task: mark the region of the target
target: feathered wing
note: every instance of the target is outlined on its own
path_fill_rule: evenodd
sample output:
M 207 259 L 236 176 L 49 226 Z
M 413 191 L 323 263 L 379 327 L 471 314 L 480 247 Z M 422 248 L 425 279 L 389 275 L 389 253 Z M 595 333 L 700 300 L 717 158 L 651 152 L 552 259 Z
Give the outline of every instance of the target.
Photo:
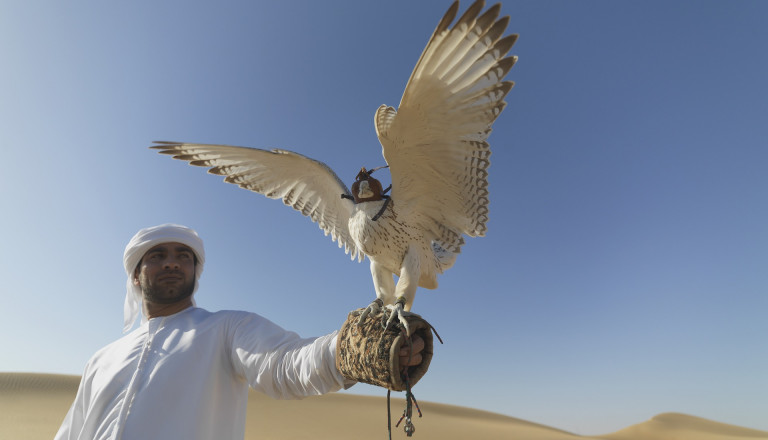
M 353 201 L 341 197 L 342 193 L 351 197 L 350 191 L 332 170 L 323 163 L 294 152 L 279 149 L 267 150 L 234 146 L 163 142 L 156 142 L 151 148 L 156 149 L 162 154 L 172 155 L 174 159 L 184 160 L 195 166 L 210 167 L 209 173 L 225 176 L 225 181 L 274 199 L 279 199 L 315 222 L 328 235 L 354 259 L 362 260 L 364 256 L 358 249 L 351 238 L 348 228 L 348 222 L 353 210 Z
M 472 237 L 485 235 L 488 216 L 487 169 L 489 165 L 490 150 L 487 141 L 493 123 L 506 105 L 504 98 L 514 83 L 502 80 L 516 61 L 516 56 L 505 57 L 516 40 L 516 35 L 502 37 L 510 17 L 498 18 L 500 5 L 496 4 L 480 15 L 485 2 L 478 0 L 450 27 L 458 9 L 458 1 L 453 4 L 438 25 L 420 58 L 407 85 L 398 110 L 385 106 L 379 107 L 375 119 L 376 129 L 392 178 L 392 197 L 400 213 L 431 219 L 429 225 L 440 247 L 451 252 L 459 252 L 463 243 L 462 234 Z

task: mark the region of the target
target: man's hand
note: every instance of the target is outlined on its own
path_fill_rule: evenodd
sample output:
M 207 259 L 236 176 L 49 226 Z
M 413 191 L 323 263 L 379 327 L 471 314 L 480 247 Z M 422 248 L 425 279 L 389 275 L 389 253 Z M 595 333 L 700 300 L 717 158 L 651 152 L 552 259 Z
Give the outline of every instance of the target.
M 401 372 L 403 372 L 409 367 L 419 365 L 422 361 L 421 351 L 425 348 L 425 341 L 418 335 L 414 335 L 410 338 L 411 342 L 410 344 L 406 343 L 402 345 L 399 354 L 399 363 L 401 367 Z

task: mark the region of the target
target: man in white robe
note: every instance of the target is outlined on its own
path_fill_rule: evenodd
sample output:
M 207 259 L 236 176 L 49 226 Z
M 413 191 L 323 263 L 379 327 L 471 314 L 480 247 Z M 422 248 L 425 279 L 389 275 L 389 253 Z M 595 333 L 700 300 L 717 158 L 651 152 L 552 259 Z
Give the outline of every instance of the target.
M 143 314 L 141 326 L 98 351 L 86 365 L 76 397 L 54 440 L 239 439 L 244 438 L 248 386 L 275 398 L 292 399 L 332 392 L 355 383 L 342 377 L 335 364 L 337 332 L 317 338 L 303 339 L 256 314 L 238 311 L 211 312 L 195 307 L 193 297 L 205 260 L 203 245 L 196 232 L 183 226 L 167 224 L 140 230 L 125 249 L 124 264 L 128 276 L 124 322 L 126 331 L 132 327 L 141 307 Z M 412 347 L 401 350 L 401 366 L 420 364 L 423 341 L 414 336 Z

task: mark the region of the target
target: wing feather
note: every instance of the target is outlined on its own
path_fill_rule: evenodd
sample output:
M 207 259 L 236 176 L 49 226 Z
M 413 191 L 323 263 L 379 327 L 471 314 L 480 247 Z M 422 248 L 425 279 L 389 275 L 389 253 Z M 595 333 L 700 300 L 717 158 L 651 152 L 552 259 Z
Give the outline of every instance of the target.
M 504 98 L 513 86 L 512 82 L 503 80 L 516 61 L 516 57 L 506 55 L 516 40 L 516 35 L 503 36 L 510 17 L 499 18 L 500 5 L 496 4 L 481 14 L 485 2 L 478 0 L 451 26 L 458 9 L 458 1 L 453 4 L 438 25 L 415 67 L 406 87 L 398 110 L 385 106 L 379 107 L 375 119 L 376 129 L 392 178 L 392 196 L 399 211 L 431 220 L 430 229 L 442 248 L 455 252 L 463 245 L 462 233 L 472 237 L 485 235 L 488 216 L 488 173 L 490 150 L 487 140 L 494 122 L 506 105 Z
M 277 149 L 269 150 L 233 146 L 166 142 L 156 142 L 150 148 L 159 150 L 161 154 L 172 155 L 174 159 L 186 161 L 195 166 L 208 167 L 211 174 L 225 176 L 225 181 L 273 199 L 279 199 L 316 223 L 328 235 L 354 259 L 362 260 L 364 256 L 358 249 L 351 238 L 347 223 L 353 211 L 353 202 L 340 196 L 343 194 L 351 196 L 349 189 L 326 164 L 291 151 Z

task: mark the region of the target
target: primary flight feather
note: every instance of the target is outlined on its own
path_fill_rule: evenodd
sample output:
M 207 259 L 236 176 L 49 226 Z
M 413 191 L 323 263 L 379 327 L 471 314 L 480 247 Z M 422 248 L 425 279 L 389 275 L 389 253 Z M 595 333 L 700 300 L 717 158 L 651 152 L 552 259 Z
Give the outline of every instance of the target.
M 499 18 L 500 4 L 494 5 L 481 14 L 485 1 L 478 0 L 452 25 L 460 3 L 454 2 L 439 23 L 416 65 L 406 87 L 398 109 L 383 105 L 375 112 L 375 127 L 391 176 L 391 196 L 372 175 L 373 171 L 362 168 L 350 190 L 328 166 L 321 162 L 294 152 L 279 149 L 269 150 L 232 146 L 166 142 L 156 142 L 153 148 L 196 166 L 210 167 L 209 173 L 226 176 L 225 181 L 284 202 L 312 220 L 355 260 L 368 256 L 377 299 L 366 309 L 366 313 L 384 306 L 391 308 L 390 322 L 396 318 L 405 323 L 403 317 L 412 307 L 417 287 L 437 288 L 437 276 L 453 265 L 466 237 L 485 236 L 488 217 L 488 173 L 490 150 L 487 141 L 493 123 L 506 105 L 504 99 L 514 83 L 503 80 L 517 58 L 507 54 L 518 36 L 503 36 L 510 18 Z

